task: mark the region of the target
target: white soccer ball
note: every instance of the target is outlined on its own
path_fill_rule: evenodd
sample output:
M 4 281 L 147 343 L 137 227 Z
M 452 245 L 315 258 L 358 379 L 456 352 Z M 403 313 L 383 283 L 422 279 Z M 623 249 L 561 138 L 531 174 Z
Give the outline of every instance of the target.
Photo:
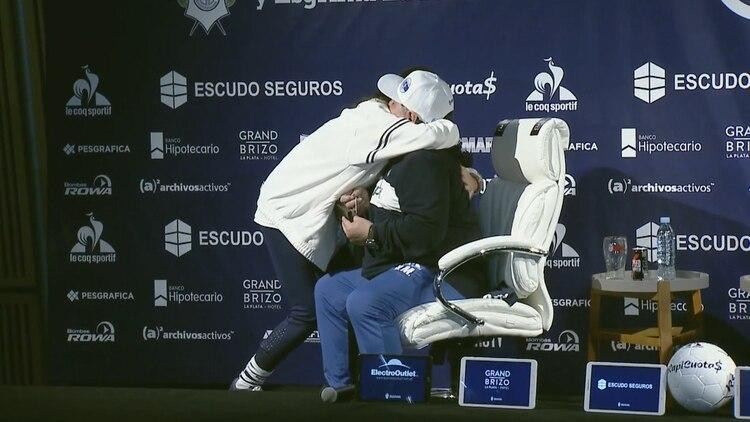
M 698 342 L 685 345 L 678 350 L 670 360 L 667 370 L 667 381 L 670 392 L 674 399 L 687 410 L 700 413 L 708 413 L 720 408 L 733 397 L 734 387 L 734 375 L 736 366 L 733 360 L 719 347 L 709 343 Z

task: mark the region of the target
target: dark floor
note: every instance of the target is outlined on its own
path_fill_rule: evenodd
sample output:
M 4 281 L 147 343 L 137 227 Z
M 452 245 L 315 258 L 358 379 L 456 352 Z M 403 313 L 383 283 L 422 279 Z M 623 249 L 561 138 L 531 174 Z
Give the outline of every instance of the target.
M 572 422 L 580 420 L 640 420 L 645 416 L 634 416 L 585 413 L 582 409 L 582 399 L 578 397 L 539 397 L 535 410 L 507 410 L 467 408 L 448 402 L 432 402 L 425 404 L 372 403 L 356 402 L 325 404 L 320 401 L 317 389 L 304 387 L 287 387 L 259 393 L 241 393 L 216 390 L 80 387 L 0 387 L 0 421 L 43 421 L 47 422 L 68 421 L 264 421 L 275 422 L 285 420 L 317 421 L 388 422 L 392 420 L 422 422 L 441 420 L 459 421 L 470 420 L 554 421 L 565 420 Z M 731 418 L 731 403 L 721 409 L 718 415 L 708 416 L 690 415 L 679 409 L 673 409 L 657 420 L 712 420 Z

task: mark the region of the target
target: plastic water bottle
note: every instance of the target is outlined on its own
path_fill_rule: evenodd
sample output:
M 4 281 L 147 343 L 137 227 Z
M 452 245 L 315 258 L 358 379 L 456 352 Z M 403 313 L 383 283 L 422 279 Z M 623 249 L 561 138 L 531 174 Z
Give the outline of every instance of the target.
M 671 226 L 669 217 L 660 217 L 660 225 L 657 234 L 657 263 L 658 261 L 657 276 L 658 280 L 668 280 L 673 281 L 676 277 L 675 263 L 676 253 L 676 238 L 675 233 Z

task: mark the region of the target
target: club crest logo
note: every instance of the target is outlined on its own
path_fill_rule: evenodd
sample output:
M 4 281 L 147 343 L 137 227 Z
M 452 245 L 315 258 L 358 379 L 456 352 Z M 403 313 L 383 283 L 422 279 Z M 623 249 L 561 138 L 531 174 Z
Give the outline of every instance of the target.
M 402 82 L 399 87 L 399 91 L 402 93 L 405 93 L 409 90 L 411 82 L 410 78 L 405 78 Z
M 185 16 L 192 18 L 194 22 L 189 35 L 192 36 L 197 27 L 201 26 L 207 35 L 211 30 L 214 26 L 218 27 L 222 34 L 226 36 L 226 32 L 220 21 L 223 18 L 230 15 L 229 8 L 233 6 L 236 0 L 178 0 L 178 4 L 185 9 Z

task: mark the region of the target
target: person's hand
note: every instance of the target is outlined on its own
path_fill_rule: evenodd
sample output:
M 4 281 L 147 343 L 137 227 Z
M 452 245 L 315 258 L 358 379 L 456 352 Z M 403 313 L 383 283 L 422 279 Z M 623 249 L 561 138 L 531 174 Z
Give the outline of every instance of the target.
M 362 187 L 357 187 L 348 193 L 341 196 L 339 200 L 342 203 L 348 208 L 354 210 L 357 215 L 362 216 L 366 214 L 369 208 L 370 198 L 368 191 Z
M 461 166 L 461 177 L 464 187 L 468 194 L 470 200 L 479 190 L 480 186 L 480 182 L 476 174 L 470 171 L 468 168 Z
M 346 218 L 342 218 L 341 221 L 343 230 L 350 242 L 357 245 L 363 245 L 368 235 L 370 227 L 373 223 L 366 219 L 356 215 L 351 223 Z

